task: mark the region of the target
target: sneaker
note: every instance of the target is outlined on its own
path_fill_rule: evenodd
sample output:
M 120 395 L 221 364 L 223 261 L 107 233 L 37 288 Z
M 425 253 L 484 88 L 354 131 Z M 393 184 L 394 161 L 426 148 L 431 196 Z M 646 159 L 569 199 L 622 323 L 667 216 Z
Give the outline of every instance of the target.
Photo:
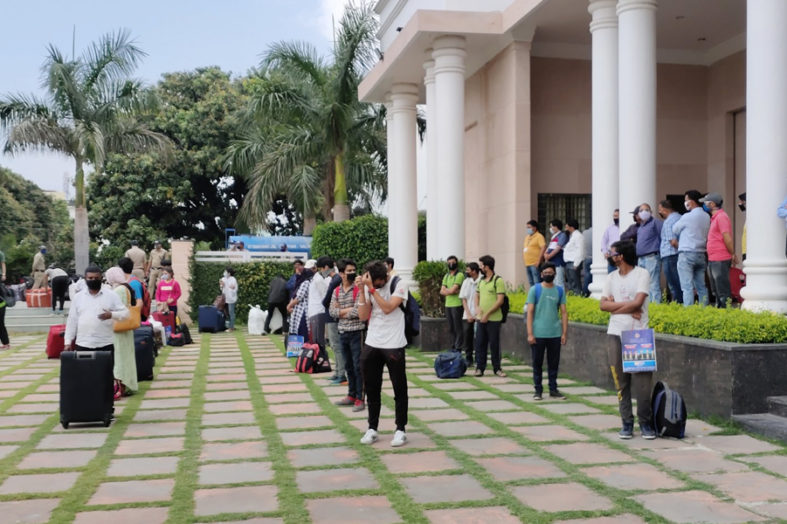
M 499 369 L 493 373 L 499 377 L 507 377 L 507 374 L 501 369 Z
M 566 400 L 566 396 L 562 394 L 559 390 L 554 390 L 549 393 L 550 398 L 562 400 Z
M 654 429 L 650 424 L 645 423 L 640 425 L 640 429 L 642 438 L 648 440 L 652 440 L 656 438 L 656 433 Z
M 351 406 L 355 404 L 356 400 L 356 399 L 350 396 L 347 396 L 342 399 L 335 402 L 335 405 L 342 406 Z
M 359 412 L 365 410 L 365 404 L 363 400 L 357 400 L 356 399 L 352 409 L 353 412 Z
M 533 396 L 533 400 L 536 401 L 541 401 L 542 399 L 543 398 L 541 393 L 535 393 Z
M 342 379 L 339 377 L 338 377 L 331 379 L 330 382 L 331 385 L 339 385 L 342 383 Z
M 370 428 L 366 432 L 362 438 L 360 439 L 360 443 L 365 444 L 372 444 L 378 440 L 378 432 L 375 430 Z
M 405 432 L 401 430 L 397 430 L 394 435 L 393 439 L 391 441 L 391 447 L 399 447 L 403 446 L 406 442 L 407 438 Z
M 620 431 L 618 435 L 620 439 L 627 440 L 633 438 L 633 422 L 627 422 L 629 423 L 624 422 Z
M 474 375 L 476 377 L 482 377 L 484 373 L 484 371 L 479 369 L 476 369 Z
M 345 377 L 345 379 L 341 379 L 340 385 L 348 385 L 348 381 Z
M 9 350 L 11 348 L 10 344 L 7 344 L 0 346 L 0 350 Z

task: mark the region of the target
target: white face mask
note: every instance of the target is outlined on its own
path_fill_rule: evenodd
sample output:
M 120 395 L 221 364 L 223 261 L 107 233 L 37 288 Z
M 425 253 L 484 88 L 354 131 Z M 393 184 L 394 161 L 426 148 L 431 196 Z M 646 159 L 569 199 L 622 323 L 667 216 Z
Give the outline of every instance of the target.
M 691 210 L 689 201 L 685 201 L 684 204 L 686 210 Z
M 161 275 L 161 279 L 166 281 L 170 279 L 170 275 L 165 273 Z
M 647 210 L 643 210 L 639 212 L 639 217 L 643 222 L 649 220 L 651 217 L 651 212 Z
M 226 271 L 223 272 L 223 277 L 225 278 L 229 277 L 229 273 Z

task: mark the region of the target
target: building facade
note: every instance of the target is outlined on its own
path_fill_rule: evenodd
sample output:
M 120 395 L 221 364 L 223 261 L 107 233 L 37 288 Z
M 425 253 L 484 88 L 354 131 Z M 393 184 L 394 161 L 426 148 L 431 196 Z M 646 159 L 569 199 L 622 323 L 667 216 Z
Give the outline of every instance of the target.
M 380 0 L 375 8 L 380 17 L 381 60 L 368 74 L 359 88 L 360 99 L 389 105 L 389 170 L 390 248 L 401 274 L 408 275 L 417 261 L 415 128 L 416 104 L 423 104 L 427 120 L 425 173 L 428 259 L 441 259 L 453 254 L 471 261 L 488 252 L 497 259 L 497 272 L 515 286 L 526 281 L 521 255 L 526 222 L 534 217 L 545 227 L 550 219 L 578 218 L 582 230 L 593 224 L 593 287 L 598 294 L 606 274 L 606 263 L 598 246 L 615 208 L 619 208 L 622 229 L 631 223 L 630 209 L 646 201 L 654 208 L 666 197 L 682 205 L 683 192 L 690 189 L 723 194 L 724 207 L 734 222 L 736 250 L 740 253 L 741 229 L 747 224 L 747 258 L 743 266 L 747 277 L 744 307 L 787 312 L 787 269 L 784 222 L 775 211 L 787 194 L 787 31 L 787 3 L 782 0 L 423 0 Z M 737 210 L 737 195 L 747 191 L 747 212 Z

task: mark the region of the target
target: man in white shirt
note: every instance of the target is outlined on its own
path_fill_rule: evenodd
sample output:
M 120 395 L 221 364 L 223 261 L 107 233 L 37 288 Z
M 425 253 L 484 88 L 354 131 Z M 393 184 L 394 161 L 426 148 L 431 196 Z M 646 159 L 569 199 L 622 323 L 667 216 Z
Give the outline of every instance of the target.
M 619 269 L 608 275 L 603 287 L 600 308 L 610 313 L 608 328 L 608 360 L 618 395 L 620 413 L 622 420 L 622 428 L 619 434 L 620 439 L 632 439 L 634 422 L 631 400 L 632 388 L 637 400 L 637 413 L 642 437 L 649 440 L 657 437 L 653 425 L 650 397 L 652 376 L 652 372 L 622 373 L 621 331 L 647 328 L 650 281 L 650 275 L 646 269 L 638 266 L 638 259 L 635 245 L 628 241 L 618 241 L 611 245 L 610 258 Z
M 325 296 L 334 271 L 334 260 L 329 256 L 320 256 L 316 262 L 316 272 L 310 281 L 307 308 L 307 315 L 309 328 L 312 338 L 312 342 L 316 343 L 320 346 L 321 350 L 325 349 L 325 316 L 326 311 L 322 301 Z
M 121 301 L 118 295 L 109 288 L 102 287 L 102 271 L 97 265 L 89 265 L 85 271 L 85 283 L 87 287 L 86 291 L 78 293 L 73 297 L 66 324 L 64 350 L 92 351 L 101 350 L 114 352 L 114 321 L 126 319 L 130 316 L 129 310 Z
M 577 219 L 569 218 L 566 223 L 567 232 L 569 235 L 569 239 L 564 249 L 564 259 L 566 264 L 565 268 L 567 289 L 577 295 L 581 295 L 582 291 L 581 280 L 581 268 L 585 257 L 583 236 L 579 229 L 579 225 Z
M 358 314 L 362 321 L 369 320 L 367 336 L 361 354 L 360 364 L 366 390 L 368 410 L 368 422 L 369 428 L 361 439 L 361 444 L 373 444 L 378 438 L 378 427 L 381 404 L 382 370 L 387 366 L 394 392 L 396 430 L 391 441 L 392 448 L 404 445 L 406 441 L 405 427 L 407 423 L 408 403 L 407 378 L 405 368 L 405 347 L 407 343 L 405 332 L 405 317 L 401 306 L 408 297 L 409 292 L 404 281 L 395 276 L 389 276 L 387 266 L 380 260 L 367 265 L 361 280 L 363 295 L 358 300 Z
M 45 272 L 47 278 L 52 289 L 52 312 L 54 313 L 56 309 L 56 303 L 59 302 L 59 310 L 62 314 L 64 305 L 66 293 L 68 289 L 69 281 L 68 274 L 62 269 L 55 266 L 55 264 L 50 264 L 48 268 Z
M 472 366 L 474 363 L 473 351 L 474 347 L 474 342 L 475 320 L 477 313 L 475 302 L 475 298 L 477 291 L 477 286 L 480 279 L 480 266 L 475 262 L 471 262 L 466 265 L 466 276 L 459 293 L 459 298 L 462 300 L 463 312 L 462 320 L 463 324 L 463 346 L 465 353 L 468 366 Z

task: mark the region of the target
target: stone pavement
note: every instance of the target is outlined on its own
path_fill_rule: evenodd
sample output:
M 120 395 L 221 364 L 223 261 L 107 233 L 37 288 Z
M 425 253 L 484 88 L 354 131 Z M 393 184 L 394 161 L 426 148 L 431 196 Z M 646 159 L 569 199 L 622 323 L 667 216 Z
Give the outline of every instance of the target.
M 774 522 L 787 520 L 787 448 L 742 434 L 726 434 L 703 421 L 689 420 L 687 439 L 617 440 L 616 399 L 609 392 L 563 379 L 559 384 L 569 400 L 533 402 L 529 367 L 504 362 L 509 378 L 489 377 L 442 381 L 435 378 L 428 355 L 409 353 L 410 420 L 406 447 L 394 449 L 388 445 L 394 428 L 390 382 L 386 382 L 379 442 L 369 447 L 357 442 L 366 428 L 364 415 L 332 404 L 345 393 L 345 387 L 328 385 L 327 375 L 296 375 L 279 347 L 266 338 L 237 334 L 203 335 L 193 345 L 164 351 L 157 362 L 156 381 L 143 383 L 140 393 L 117 403 L 115 423 L 109 428 L 76 426 L 63 431 L 58 420 L 58 363 L 45 359 L 43 335 L 15 336 L 13 351 L 0 353 L 0 522 L 155 523 L 208 522 L 291 523 L 412 522 L 459 523 L 557 522 L 586 523 L 688 522 Z

